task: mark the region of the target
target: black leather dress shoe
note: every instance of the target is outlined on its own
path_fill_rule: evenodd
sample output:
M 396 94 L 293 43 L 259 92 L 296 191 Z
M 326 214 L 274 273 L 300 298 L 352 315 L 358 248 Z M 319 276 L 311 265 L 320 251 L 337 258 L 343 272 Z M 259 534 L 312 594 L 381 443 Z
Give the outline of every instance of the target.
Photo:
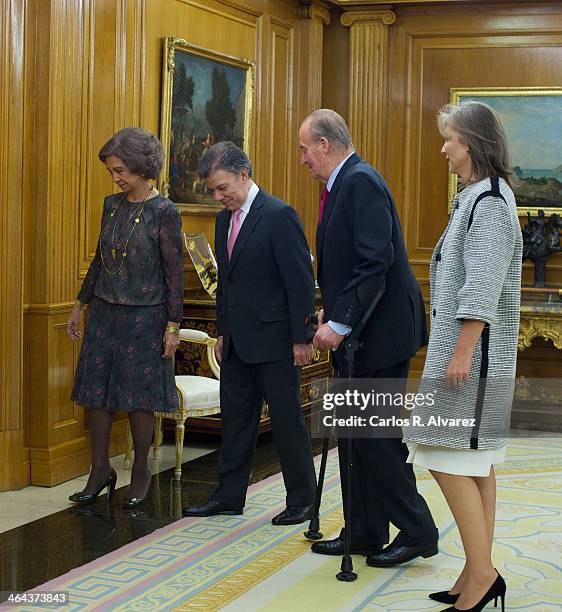
M 182 517 L 204 517 L 216 515 L 243 515 L 243 508 L 234 508 L 221 501 L 209 499 L 206 504 L 199 506 L 187 507 L 182 509 Z
M 419 557 L 427 558 L 438 554 L 438 547 L 437 542 L 428 545 L 420 546 L 411 546 L 400 544 L 395 540 L 380 552 L 367 557 L 366 562 L 369 566 L 378 567 L 389 567 L 401 564 Z
M 279 514 L 271 519 L 272 525 L 292 525 L 302 523 L 312 518 L 313 512 L 313 505 L 308 505 L 304 506 L 288 506 Z
M 327 540 L 316 542 L 311 546 L 311 551 L 318 554 L 343 556 L 344 552 L 344 539 L 341 534 L 336 538 L 331 540 Z M 377 545 L 357 544 L 352 542 L 350 546 L 350 554 L 358 554 L 366 556 L 382 551 L 383 547 L 382 545 Z

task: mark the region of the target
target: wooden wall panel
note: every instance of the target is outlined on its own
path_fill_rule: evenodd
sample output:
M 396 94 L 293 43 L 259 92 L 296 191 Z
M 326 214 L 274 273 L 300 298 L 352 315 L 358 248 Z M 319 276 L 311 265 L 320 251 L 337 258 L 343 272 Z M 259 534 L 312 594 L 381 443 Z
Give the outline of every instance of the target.
M 160 122 L 162 39 L 167 36 L 183 38 L 196 45 L 254 61 L 256 65 L 256 76 L 252 123 L 252 135 L 249 146 L 255 172 L 254 177 L 259 185 L 293 204 L 305 222 L 305 227 L 309 241 L 314 234 L 316 220 L 308 220 L 310 210 L 316 207 L 316 190 L 310 190 L 308 177 L 299 170 L 297 132 L 300 118 L 318 106 L 321 98 L 321 75 L 322 45 L 316 47 L 312 56 L 299 52 L 300 44 L 308 45 L 310 31 L 299 18 L 298 0 L 270 0 L 238 1 L 160 0 L 157 7 L 153 2 L 146 5 L 146 20 L 153 25 L 146 37 L 146 63 L 145 74 L 152 75 L 144 87 L 142 124 L 158 133 Z M 212 243 L 214 236 L 214 217 L 184 214 L 182 220 L 184 231 L 205 233 Z M 313 23 L 322 25 L 328 14 L 326 10 L 315 5 L 310 14 Z M 186 279 L 187 287 L 199 287 L 198 280 L 188 264 Z M 310 69 L 315 73 L 314 88 L 306 93 L 302 83 L 310 78 Z M 311 105 L 308 101 L 312 95 L 319 103 Z
M 33 316 L 29 317 L 30 329 L 30 363 L 33 367 L 32 381 L 45 381 L 44 385 L 30 383 L 30 445 L 31 483 L 50 486 L 71 478 L 77 473 L 83 473 L 89 469 L 89 453 L 84 426 L 84 415 L 82 409 L 69 401 L 74 371 L 77 362 L 78 346 L 70 342 L 66 334 L 66 324 L 68 309 L 62 306 L 46 308 L 41 312 L 37 308 Z
M 32 153 L 34 141 L 36 137 L 36 102 L 35 61 L 37 38 L 35 31 L 38 22 L 36 2 L 27 2 L 25 16 L 25 43 L 23 55 L 24 63 L 23 77 L 24 81 L 23 127 L 22 174 L 22 192 L 23 232 L 22 236 L 23 246 L 23 304 L 22 312 L 24 321 L 22 342 L 23 364 L 22 386 L 23 442 L 22 472 L 25 476 L 25 484 L 29 484 L 31 471 L 29 446 L 30 433 L 29 400 L 30 362 L 29 305 L 32 300 L 33 270 L 34 247 L 32 237 L 35 222 L 33 208 L 36 166 Z
M 85 10 L 85 37 L 82 69 L 84 76 L 84 85 L 82 99 L 81 162 L 80 175 L 83 180 L 80 193 L 79 226 L 83 231 L 80 236 L 80 272 L 75 277 L 75 284 L 84 277 L 96 248 L 104 196 L 115 191 L 115 187 L 103 164 L 98 159 L 98 151 L 114 132 L 125 126 L 140 125 L 144 64 L 144 42 L 142 37 L 145 21 L 144 0 L 138 0 L 95 0 L 84 0 Z
M 69 399 L 79 347 L 68 340 L 64 327 L 75 297 L 95 251 L 104 196 L 116 190 L 96 152 L 117 129 L 137 124 L 159 134 L 163 38 L 169 35 L 184 38 L 193 44 L 255 61 L 256 78 L 250 149 L 258 184 L 285 199 L 297 195 L 295 204 L 312 237 L 316 220 L 309 211 L 316 206 L 315 184 L 298 166 L 297 128 L 300 118 L 318 106 L 321 95 L 322 29 L 329 19 L 326 9 L 313 3 L 300 13 L 298 0 L 1 0 L 3 49 L 19 49 L 19 56 L 2 54 L 0 121 L 11 129 L 0 150 L 0 177 L 11 176 L 2 182 L 3 193 L 22 193 L 22 205 L 14 215 L 14 197 L 10 202 L 10 216 L 2 198 L 0 232 L 9 238 L 0 245 L 12 254 L 1 262 L 0 290 L 10 307 L 2 310 L 0 346 L 11 345 L 11 361 L 0 361 L 0 370 L 18 383 L 2 389 L 10 392 L 11 402 L 0 408 L 0 445 L 16 462 L 0 462 L 0 488 L 23 486 L 28 482 L 48 486 L 87 471 L 89 458 L 85 412 Z M 215 217 L 184 214 L 182 221 L 185 231 L 205 232 L 212 242 Z M 111 443 L 112 453 L 124 449 L 125 422 L 119 418 L 114 424 Z M 187 275 L 187 286 L 200 286 L 192 272 Z M 6 155 L 7 147 L 23 154 L 15 159 Z M 305 62 L 298 54 L 303 49 L 308 53 Z M 13 262 L 19 248 L 25 256 Z M 14 478 L 15 470 L 24 478 Z
M 295 143 L 295 134 L 291 133 L 293 108 L 291 104 L 292 96 L 292 29 L 290 25 L 278 19 L 271 18 L 268 30 L 268 49 L 267 60 L 264 64 L 270 72 L 268 97 L 269 107 L 264 108 L 258 120 L 265 121 L 261 131 L 266 135 L 265 144 L 269 145 L 269 149 L 260 159 L 258 168 L 260 179 L 263 183 L 263 187 L 272 192 L 286 198 L 289 182 L 289 177 L 294 174 Z
M 447 164 L 440 152 L 442 142 L 435 120 L 437 110 L 448 101 L 450 87 L 486 87 L 559 86 L 562 81 L 562 15 L 552 2 L 533 6 L 475 5 L 468 14 L 462 7 L 423 9 L 397 9 L 397 21 L 391 30 L 391 82 L 389 120 L 389 165 L 387 175 L 396 198 L 407 212 L 406 230 L 408 250 L 417 275 L 427 290 L 428 264 L 433 247 L 447 221 Z M 562 281 L 562 257 L 556 256 L 549 265 L 549 280 L 558 284 Z
M 54 408 L 52 425 L 55 431 L 53 438 L 54 443 L 64 442 L 68 437 L 68 433 L 63 430 L 69 427 L 76 428 L 70 436 L 74 437 L 80 434 L 81 419 L 80 410 L 75 404 L 69 401 L 73 382 L 73 371 L 77 364 L 78 348 L 76 344 L 68 342 L 68 337 L 66 331 L 66 323 L 67 319 L 66 312 L 64 312 L 52 320 L 52 327 L 50 331 L 51 339 L 49 343 L 53 356 L 53 361 L 48 373 L 48 385 L 52 394 L 51 401 Z
M 391 11 L 378 11 L 370 10 L 344 13 L 341 18 L 342 25 L 350 26 L 350 43 L 349 88 L 350 92 L 348 125 L 353 136 L 354 144 L 359 151 L 364 151 L 365 159 L 379 169 L 385 175 L 386 157 L 385 139 L 383 137 L 387 112 L 388 68 L 389 48 L 388 50 L 389 29 L 396 20 L 396 15 Z
M 391 40 L 388 149 L 387 177 L 397 201 L 405 231 L 409 256 L 427 301 L 429 296 L 428 277 L 429 261 L 434 245 L 448 221 L 447 182 L 447 164 L 440 152 L 442 141 L 435 120 L 437 110 L 448 101 L 450 87 L 484 87 L 559 86 L 562 81 L 562 15 L 559 10 L 559 3 L 546 2 L 533 4 L 476 4 L 468 10 L 462 7 L 418 8 L 396 8 L 397 20 L 390 30 Z M 518 374 L 556 376 L 560 366 L 560 353 L 550 346 L 538 343 L 518 356 Z M 548 269 L 549 282 L 562 285 L 562 254 L 550 258 Z M 532 277 L 530 264 L 525 264 L 523 283 L 529 283 Z M 422 354 L 414 361 L 414 369 L 423 367 Z
M 297 132 L 301 119 L 324 102 L 346 115 L 353 111 L 354 137 L 363 156 L 382 165 L 397 201 L 413 266 L 427 296 L 427 270 L 431 249 L 447 218 L 447 168 L 439 153 L 441 144 L 434 122 L 435 110 L 447 101 L 450 86 L 560 85 L 562 81 L 562 16 L 558 2 L 466 2 L 431 6 L 358 1 L 360 10 L 344 19 L 350 2 L 330 12 L 323 1 L 273 0 L 0 0 L 0 40 L 3 51 L 0 61 L 0 126 L 3 136 L 0 146 L 0 302 L 0 371 L 4 382 L 0 398 L 0 488 L 16 488 L 28 482 L 30 464 L 34 483 L 50 485 L 87 470 L 89 455 L 84 412 L 68 400 L 78 349 L 63 334 L 66 317 L 95 250 L 103 197 L 115 189 L 96 153 L 117 128 L 138 124 L 158 134 L 160 126 L 162 39 L 168 35 L 184 38 L 193 44 L 255 61 L 256 77 L 250 149 L 258 184 L 295 205 L 303 220 L 308 239 L 313 245 L 319 188 L 298 161 Z M 207 233 L 212 242 L 214 217 L 183 215 L 184 230 Z M 385 14 L 390 5 L 397 19 L 375 35 L 353 29 L 355 23 L 368 28 L 373 16 Z M 124 422 L 115 422 L 111 448 L 116 452 L 124 445 Z M 562 283 L 562 255 L 549 265 L 549 281 Z M 547 347 L 538 346 L 538 362 L 550 366 L 556 358 Z M 198 281 L 190 271 L 186 286 L 198 286 Z M 364 69 L 369 78 L 357 78 L 358 62 Z M 534 361 L 531 348 L 520 363 Z M 423 355 L 417 358 L 413 369 L 421 367 Z M 364 115 L 371 108 L 377 116 Z
M 122 55 L 117 52 L 117 8 L 114 3 L 90 1 L 87 5 L 88 9 L 85 32 L 83 71 L 85 83 L 82 102 L 83 113 L 82 128 L 82 183 L 80 207 L 77 211 L 82 231 L 80 238 L 80 260 L 79 274 L 74 275 L 76 284 L 85 274 L 96 250 L 102 207 L 102 197 L 113 191 L 113 184 L 103 165 L 98 160 L 97 153 L 102 145 L 121 123 L 119 115 L 121 110 L 117 102 L 119 97 L 119 75 L 125 72 L 118 62 Z
M 23 393 L 22 385 L 24 368 L 23 339 L 23 203 L 22 193 L 24 102 L 24 60 L 25 2 L 21 0 L 1 0 L 0 5 L 0 117 L 0 241 L 0 462 L 0 490 L 23 487 L 29 480 L 29 475 L 25 473 Z
M 350 62 L 349 58 L 350 50 L 350 28 L 341 24 L 339 11 L 332 11 L 332 18 L 324 33 L 325 56 L 322 65 L 323 69 L 322 80 L 325 85 L 322 91 L 322 106 L 334 110 L 347 120 L 349 113 L 349 98 Z
M 297 32 L 295 47 L 295 64 L 300 68 L 300 74 L 294 80 L 293 96 L 291 103 L 293 110 L 293 119 L 291 133 L 295 135 L 295 158 L 291 166 L 295 167 L 296 172 L 290 180 L 287 197 L 288 201 L 296 207 L 302 219 L 310 248 L 315 254 L 315 238 L 318 215 L 318 206 L 321 189 L 320 184 L 311 177 L 308 168 L 300 165 L 300 151 L 298 147 L 298 130 L 303 119 L 314 110 L 322 106 L 323 61 L 324 30 L 330 23 L 331 15 L 324 7 L 313 4 L 299 9 L 299 21 L 296 26 Z
M 27 321 L 24 345 L 29 351 L 26 356 L 25 405 L 29 411 L 28 425 L 31 483 L 50 485 L 72 476 L 79 469 L 87 468 L 87 447 L 84 441 L 83 416 L 73 420 L 65 416 L 77 411 L 70 400 L 68 387 L 60 384 L 61 378 L 72 378 L 74 362 L 65 358 L 75 350 L 61 335 L 75 294 L 79 264 L 80 227 L 78 222 L 83 181 L 82 127 L 83 123 L 84 63 L 83 58 L 88 2 L 69 0 L 62 2 L 29 0 L 28 5 L 30 9 L 26 23 L 27 38 L 30 42 L 27 51 L 33 50 L 33 61 L 26 61 L 29 71 L 27 79 L 33 107 L 26 115 L 29 125 L 24 150 L 25 164 L 33 176 L 24 190 L 27 214 L 31 216 L 25 238 L 30 285 L 26 290 L 29 301 L 25 308 Z
M 185 0 L 161 0 L 157 3 L 151 2 L 146 4 L 147 23 L 152 24 L 146 36 L 145 74 L 148 75 L 143 84 L 143 102 L 142 125 L 158 134 L 160 129 L 161 80 L 162 68 L 162 40 L 168 36 L 182 38 L 195 45 L 230 55 L 257 61 L 256 72 L 259 73 L 260 55 L 263 42 L 260 37 L 261 17 L 268 9 L 268 2 L 229 2 Z M 191 215 L 184 213 L 181 218 L 184 231 L 192 233 L 202 232 L 214 243 L 214 216 Z M 186 287 L 199 287 L 200 283 L 190 263 L 186 261 Z M 254 113 L 250 149 L 252 156 L 256 150 L 256 117 Z M 256 97 L 253 104 L 255 109 L 261 92 L 261 78 L 256 73 Z
M 416 2 L 382 3 L 363 0 L 359 2 L 336 2 L 342 8 L 340 24 L 331 26 L 324 52 L 324 81 L 341 71 L 341 57 L 327 46 L 329 40 L 344 41 L 342 28 L 349 26 L 349 79 L 347 108 L 354 141 L 363 157 L 376 163 L 385 175 L 393 192 L 403 227 L 409 255 L 426 300 L 429 294 L 428 279 L 429 260 L 435 243 L 448 220 L 447 185 L 447 165 L 440 152 L 442 144 L 435 122 L 436 110 L 449 101 L 450 87 L 559 86 L 562 81 L 562 15 L 559 2 L 462 2 Z M 549 283 L 562 284 L 562 254 L 549 260 Z M 385 56 L 385 33 L 375 26 L 379 14 L 391 12 L 387 19 L 388 49 Z M 343 97 L 328 90 L 325 95 L 326 102 L 346 108 Z M 418 371 L 423 364 L 423 352 L 414 360 L 413 369 Z M 524 264 L 524 281 L 530 281 L 530 265 Z M 520 359 L 521 364 L 533 358 L 530 351 Z M 388 69 L 389 89 L 384 88 L 385 73 Z M 549 365 L 559 367 L 555 359 Z
M 36 83 L 42 86 L 42 95 L 36 106 L 36 111 L 40 121 L 36 124 L 38 137 L 34 144 L 34 159 L 38 160 L 41 172 L 35 175 L 34 217 L 38 220 L 34 227 L 34 238 L 38 241 L 34 245 L 32 301 L 37 304 L 66 301 L 75 287 L 75 275 L 73 266 L 68 265 L 74 258 L 78 233 L 76 225 L 68 221 L 73 217 L 79 197 L 80 175 L 79 169 L 81 130 L 83 25 L 82 2 L 67 0 L 63 2 L 38 2 L 38 18 L 41 22 L 41 27 L 37 29 L 39 41 L 36 56 Z

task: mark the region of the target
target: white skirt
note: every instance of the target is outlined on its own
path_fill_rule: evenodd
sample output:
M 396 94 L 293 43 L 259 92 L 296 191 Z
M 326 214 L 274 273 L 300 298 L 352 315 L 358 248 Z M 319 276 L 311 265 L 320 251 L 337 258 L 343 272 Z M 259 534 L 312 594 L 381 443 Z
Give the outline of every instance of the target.
M 433 470 L 454 475 L 481 477 L 489 476 L 491 467 L 496 464 L 504 463 L 506 454 L 506 446 L 496 450 L 477 450 L 459 449 L 414 443 L 408 444 L 410 452 L 406 462 Z

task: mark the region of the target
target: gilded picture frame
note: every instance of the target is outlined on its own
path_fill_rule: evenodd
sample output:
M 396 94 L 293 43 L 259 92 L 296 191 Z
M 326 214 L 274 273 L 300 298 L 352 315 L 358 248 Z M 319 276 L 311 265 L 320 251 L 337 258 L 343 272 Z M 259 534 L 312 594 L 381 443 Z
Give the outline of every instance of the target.
M 506 130 L 512 163 L 517 181 L 514 191 L 518 206 L 518 215 L 537 214 L 542 208 L 547 216 L 553 213 L 562 214 L 562 127 L 562 87 L 535 87 L 495 88 L 450 88 L 450 103 L 457 104 L 465 100 L 473 100 L 487 103 L 497 111 L 502 119 Z M 449 173 L 449 207 L 458 188 L 457 175 Z
M 194 45 L 181 38 L 165 37 L 164 42 L 161 120 L 161 138 L 166 154 L 159 184 L 160 191 L 174 202 L 179 208 L 192 214 L 211 215 L 222 209 L 222 205 L 215 203 L 196 173 L 197 164 L 204 152 L 215 143 L 224 140 L 231 140 L 250 155 L 251 124 L 255 82 L 255 65 L 253 61 L 220 53 Z
M 183 233 L 184 244 L 203 287 L 207 292 L 211 298 L 216 299 L 216 293 L 218 285 L 218 268 L 214 254 L 206 236 L 202 233 Z

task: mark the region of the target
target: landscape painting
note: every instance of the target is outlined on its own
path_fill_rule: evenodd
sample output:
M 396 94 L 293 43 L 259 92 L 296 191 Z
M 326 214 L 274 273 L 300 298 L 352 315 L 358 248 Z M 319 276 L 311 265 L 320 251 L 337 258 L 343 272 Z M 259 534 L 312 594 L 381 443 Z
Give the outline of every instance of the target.
M 487 103 L 499 113 L 506 128 L 512 163 L 517 180 L 517 184 L 514 190 L 518 206 L 519 214 L 535 213 L 542 208 L 547 214 L 562 213 L 562 88 L 481 88 L 477 89 L 451 89 L 451 103 L 457 103 L 464 100 L 473 100 Z M 450 177 L 450 201 L 457 190 L 456 175 Z
M 196 175 L 197 164 L 204 152 L 217 142 L 228 139 L 248 152 L 251 107 L 254 87 L 254 64 L 244 59 L 227 56 L 189 44 L 184 39 L 166 38 L 165 42 L 161 138 L 167 154 L 163 170 L 161 189 L 173 202 L 196 213 L 211 214 L 222 207 L 214 203 L 204 184 Z

